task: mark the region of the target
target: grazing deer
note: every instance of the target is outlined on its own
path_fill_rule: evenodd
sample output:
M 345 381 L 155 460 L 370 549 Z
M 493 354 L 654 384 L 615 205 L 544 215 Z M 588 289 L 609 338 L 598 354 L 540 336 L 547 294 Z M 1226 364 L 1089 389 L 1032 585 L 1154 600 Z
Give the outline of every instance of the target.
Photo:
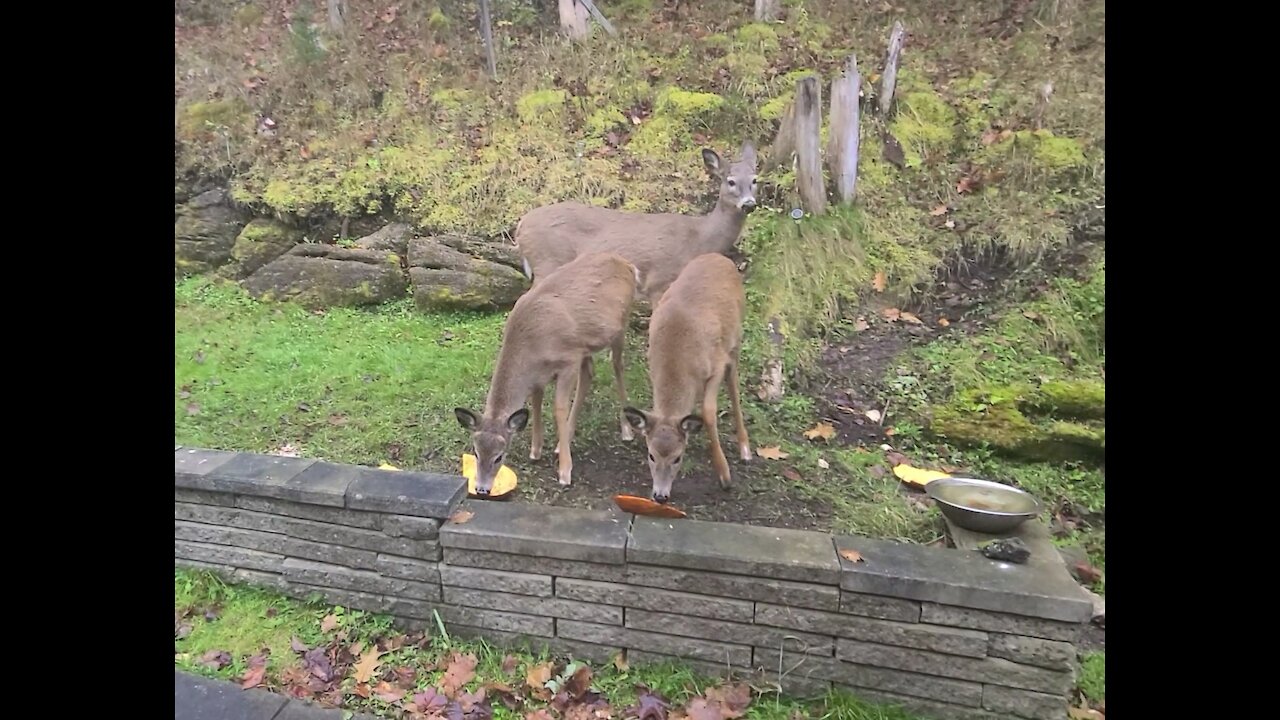
M 723 380 L 727 383 L 741 457 L 744 462 L 751 461 L 750 445 L 740 406 L 738 368 L 745 303 L 743 284 L 734 262 L 721 254 L 705 254 L 693 259 L 661 298 L 650 320 L 648 358 L 654 405 L 651 413 L 625 406 L 623 417 L 646 437 L 654 500 L 663 504 L 669 500 L 689 435 L 706 426 L 712 459 L 721 487 L 728 488 L 731 483 L 730 469 L 722 451 L 717 430 L 717 394 Z M 699 402 L 699 411 L 691 412 Z
M 617 254 L 584 254 L 551 274 L 517 300 L 506 321 L 502 341 L 482 417 L 465 408 L 455 408 L 455 416 L 464 429 L 469 430 L 477 461 L 476 492 L 487 496 L 514 434 L 524 428 L 530 416 L 524 406 L 526 398 L 534 409 L 530 459 L 540 459 L 543 440 L 542 406 L 544 389 L 554 378 L 556 382 L 554 400 L 560 485 L 571 485 L 572 460 L 570 450 L 579 411 L 593 379 L 593 355 L 610 346 L 620 407 L 626 404 L 622 357 L 627 320 L 642 277 L 635 267 Z M 624 417 L 619 418 L 624 441 L 632 439 L 632 431 Z
M 742 147 L 740 160 L 728 164 L 712 149 L 702 149 L 705 167 L 720 183 L 718 202 L 708 215 L 656 214 L 633 213 L 570 202 L 563 202 L 535 209 L 524 215 L 516 227 L 515 240 L 523 260 L 526 275 L 532 279 L 534 285 L 579 255 L 591 252 L 612 252 L 624 257 L 639 269 L 644 279 L 643 293 L 652 307 L 689 261 L 704 253 L 728 253 L 741 236 L 746 216 L 756 208 L 755 197 L 757 154 L 749 140 Z

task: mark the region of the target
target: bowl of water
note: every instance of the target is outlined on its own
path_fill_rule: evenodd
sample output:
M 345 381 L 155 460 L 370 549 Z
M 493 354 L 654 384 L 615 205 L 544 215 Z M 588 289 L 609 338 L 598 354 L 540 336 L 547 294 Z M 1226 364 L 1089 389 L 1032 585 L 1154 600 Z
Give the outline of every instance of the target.
M 925 487 L 926 492 L 938 505 L 943 515 L 960 527 L 977 532 L 992 534 L 1009 532 L 1040 513 L 1041 506 L 1037 499 L 1024 491 L 1001 483 L 971 478 L 949 477 L 931 481 Z

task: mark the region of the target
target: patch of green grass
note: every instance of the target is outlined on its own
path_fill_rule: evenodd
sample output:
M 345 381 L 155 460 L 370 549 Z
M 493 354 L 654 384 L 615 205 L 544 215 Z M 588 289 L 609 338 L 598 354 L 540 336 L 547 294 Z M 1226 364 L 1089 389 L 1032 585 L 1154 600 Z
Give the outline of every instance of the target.
M 1082 660 L 1080 678 L 1078 682 L 1078 686 L 1085 698 L 1094 703 L 1105 701 L 1105 652 L 1087 653 Z
M 248 658 L 267 648 L 271 650 L 267 666 L 269 677 L 276 677 L 297 659 L 289 645 L 294 637 L 311 648 L 332 642 L 337 632 L 344 644 L 360 643 L 366 648 L 398 634 L 388 617 L 312 602 L 300 602 L 270 591 L 243 585 L 229 584 L 211 573 L 175 568 L 175 666 L 183 670 L 222 679 L 240 678 L 246 670 Z M 381 656 L 381 667 L 406 667 L 416 670 L 419 690 L 437 684 L 439 677 L 438 660 L 454 652 L 475 654 L 477 662 L 473 686 L 495 681 L 519 684 L 530 668 L 551 659 L 547 651 L 498 648 L 483 640 L 465 641 L 433 631 L 427 643 L 405 645 Z M 636 702 L 638 684 L 662 694 L 675 708 L 720 682 L 705 676 L 676 660 L 665 662 L 633 665 L 622 671 L 611 664 L 594 668 L 593 684 L 617 712 Z M 810 702 L 766 691 L 754 699 L 744 716 L 750 720 L 795 720 L 799 718 L 847 720 L 913 720 L 899 709 L 869 704 L 844 691 Z M 349 693 L 344 696 L 352 709 L 386 715 L 392 709 L 375 698 L 362 703 Z M 229 653 L 231 663 L 215 670 L 201 663 L 202 656 L 209 651 Z M 496 701 L 492 707 L 496 720 L 515 720 L 521 716 Z M 503 661 L 509 654 L 518 660 L 511 677 L 502 671 Z M 335 615 L 338 624 L 327 634 L 320 627 L 326 615 Z

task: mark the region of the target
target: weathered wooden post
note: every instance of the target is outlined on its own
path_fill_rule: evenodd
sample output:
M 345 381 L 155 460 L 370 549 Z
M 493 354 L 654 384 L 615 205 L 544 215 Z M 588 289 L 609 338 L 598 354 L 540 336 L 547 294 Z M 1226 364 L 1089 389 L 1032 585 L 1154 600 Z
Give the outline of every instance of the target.
M 855 199 L 858 167 L 860 131 L 860 110 L 859 95 L 861 84 L 861 77 L 858 69 L 856 55 L 851 55 L 847 61 L 844 74 L 832 80 L 828 151 L 828 157 L 833 181 L 839 201 L 850 204 Z
M 826 213 L 827 204 L 820 145 L 821 113 L 821 86 L 817 75 L 808 75 L 798 82 L 794 119 L 795 123 L 796 182 L 802 205 L 810 212 L 816 214 Z
M 488 72 L 491 78 L 496 78 L 496 61 L 495 52 L 492 34 L 492 28 L 490 8 L 490 0 L 479 0 L 480 8 L 480 18 L 481 28 L 486 54 Z
M 755 0 L 754 5 L 754 19 L 759 22 L 767 22 L 775 20 L 778 16 L 779 4 L 779 0 Z
M 882 76 L 879 98 L 879 110 L 881 115 L 886 115 L 891 105 L 896 86 L 896 78 L 902 49 L 905 38 L 905 29 L 900 21 L 895 21 L 890 37 L 886 59 Z

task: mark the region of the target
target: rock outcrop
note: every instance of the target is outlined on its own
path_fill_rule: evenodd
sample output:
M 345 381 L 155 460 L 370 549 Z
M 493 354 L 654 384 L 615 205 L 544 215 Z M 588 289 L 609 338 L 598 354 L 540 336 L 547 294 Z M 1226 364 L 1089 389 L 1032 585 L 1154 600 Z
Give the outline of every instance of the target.
M 242 285 L 257 299 L 268 301 L 290 300 L 311 308 L 376 305 L 402 297 L 408 292 L 399 255 L 389 252 L 315 244 L 302 244 L 294 247 L 284 255 L 266 264 L 243 281 Z
M 175 207 L 175 275 L 179 277 L 200 274 L 217 268 L 230 260 L 233 246 L 245 220 L 244 214 L 233 206 L 227 193 L 220 188 L 201 193 L 190 200 Z
M 502 245 L 456 235 L 411 239 L 408 250 L 409 273 L 416 305 L 423 312 L 465 310 L 497 310 L 509 308 L 527 288 L 527 279 L 519 269 L 520 261 L 514 250 Z

